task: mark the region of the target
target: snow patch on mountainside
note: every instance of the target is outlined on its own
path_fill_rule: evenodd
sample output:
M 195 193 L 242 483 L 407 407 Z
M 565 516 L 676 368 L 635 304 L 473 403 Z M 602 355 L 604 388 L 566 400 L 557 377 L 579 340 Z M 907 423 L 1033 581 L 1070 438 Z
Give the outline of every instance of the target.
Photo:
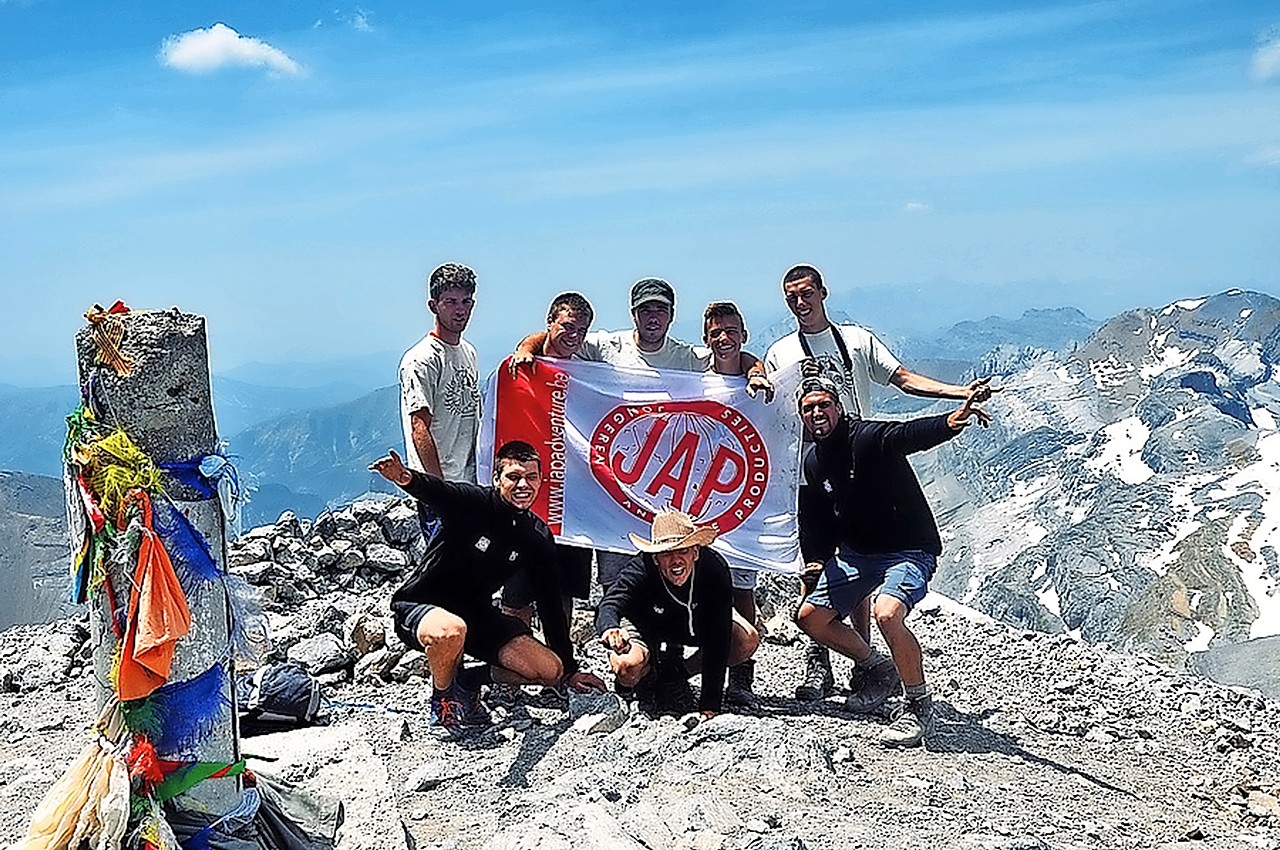
M 1155 472 L 1142 460 L 1141 451 L 1152 431 L 1135 415 L 1116 422 L 1101 429 L 1107 439 L 1097 456 L 1085 462 L 1086 468 L 1099 475 L 1109 472 L 1128 484 L 1140 484 L 1149 479 Z

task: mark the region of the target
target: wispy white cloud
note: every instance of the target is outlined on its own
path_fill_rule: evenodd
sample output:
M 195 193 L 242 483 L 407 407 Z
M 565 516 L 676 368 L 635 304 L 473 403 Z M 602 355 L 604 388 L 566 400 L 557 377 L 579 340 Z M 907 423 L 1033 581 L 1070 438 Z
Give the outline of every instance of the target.
M 1280 145 L 1259 148 L 1245 159 L 1246 164 L 1253 165 L 1273 167 L 1280 167 Z
M 351 27 L 356 31 L 366 33 L 372 32 L 374 28 L 371 22 L 372 13 L 360 7 L 356 7 L 355 11 L 350 17 L 349 22 Z
M 1275 28 L 1264 36 L 1261 43 L 1253 55 L 1251 65 L 1252 76 L 1259 81 L 1266 81 L 1280 77 L 1280 28 Z
M 209 73 L 231 67 L 263 68 L 284 75 L 299 75 L 303 69 L 283 51 L 261 40 L 243 35 L 220 21 L 208 29 L 200 28 L 168 37 L 163 42 L 159 56 L 164 65 L 187 73 Z
M 903 206 L 903 211 L 907 213 L 918 214 L 927 213 L 932 211 L 932 207 L 929 203 L 918 201 L 909 201 Z

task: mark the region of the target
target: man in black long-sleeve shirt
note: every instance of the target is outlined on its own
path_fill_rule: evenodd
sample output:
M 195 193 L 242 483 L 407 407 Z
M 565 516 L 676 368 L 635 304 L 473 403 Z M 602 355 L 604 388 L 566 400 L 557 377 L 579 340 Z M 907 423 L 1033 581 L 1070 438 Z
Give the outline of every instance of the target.
M 804 463 L 805 496 L 800 508 L 801 549 L 806 563 L 823 571 L 800 607 L 796 619 L 801 628 L 817 641 L 849 657 L 863 669 L 869 684 L 851 698 L 862 711 L 877 707 L 902 683 L 906 697 L 904 709 L 881 734 L 883 744 L 912 746 L 920 743 L 932 727 L 932 706 L 924 676 L 920 644 L 904 620 L 912 607 L 924 597 L 942 548 L 936 523 L 906 456 L 939 445 L 959 433 L 975 417 L 985 425 L 990 417 L 969 398 L 953 413 L 900 422 L 851 419 L 843 415 L 839 394 L 833 382 L 810 373 L 800 384 L 799 413 L 816 446 Z M 842 621 L 866 598 L 875 595 L 872 613 L 892 655 L 891 659 L 879 654 L 858 632 Z
M 701 691 L 698 708 L 704 720 L 722 711 L 726 668 L 748 661 L 758 646 L 759 636 L 754 627 L 734 611 L 729 567 L 723 556 L 708 547 L 717 534 L 711 528 L 696 528 L 691 517 L 678 511 L 664 511 L 654 517 L 650 541 L 631 533 L 631 541 L 642 551 L 624 565 L 617 578 L 607 589 L 597 613 L 597 628 L 603 644 L 610 650 L 610 663 L 620 687 L 633 688 L 652 673 L 658 682 L 682 687 L 687 694 L 689 672 L 685 666 L 682 648 L 689 646 L 701 649 Z M 666 652 L 654 663 L 661 644 L 666 644 Z
M 578 672 L 564 612 L 553 537 L 545 523 L 529 510 L 541 484 L 541 461 L 535 450 L 527 443 L 512 440 L 497 451 L 493 487 L 444 480 L 436 476 L 407 469 L 394 451 L 369 466 L 417 499 L 429 503 L 442 522 L 439 531 L 429 540 L 423 563 L 393 595 L 391 605 L 397 634 L 406 645 L 426 652 L 434 685 L 431 724 L 457 734 L 483 714 L 475 693 L 455 680 L 464 652 L 490 664 L 494 680 L 558 686 L 566 682 L 575 689 L 604 688 L 603 682 L 589 673 Z M 492 603 L 493 594 L 523 567 L 533 575 L 547 646 L 534 639 L 527 624 L 496 609 Z

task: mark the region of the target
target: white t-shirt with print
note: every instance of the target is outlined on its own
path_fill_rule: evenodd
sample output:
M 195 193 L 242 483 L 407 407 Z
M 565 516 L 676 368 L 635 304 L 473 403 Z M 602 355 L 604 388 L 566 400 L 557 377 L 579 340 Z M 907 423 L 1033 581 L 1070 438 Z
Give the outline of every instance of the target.
M 870 382 L 887 385 L 892 375 L 901 365 L 900 361 L 871 331 L 856 325 L 831 325 L 827 329 L 815 334 L 803 334 L 814 358 L 822 364 L 824 375 L 837 384 L 845 412 L 852 417 L 868 419 L 871 415 Z M 806 355 L 798 331 L 785 336 L 770 347 L 765 357 L 765 368 L 769 373 L 805 359 Z M 852 369 L 846 371 L 841 353 L 834 337 L 833 332 L 839 332 L 846 344 Z
M 619 331 L 593 331 L 586 336 L 578 354 L 584 359 L 622 367 L 663 369 L 702 372 L 711 369 L 713 358 L 710 349 L 685 343 L 667 336 L 661 349 L 651 352 L 641 350 L 636 344 L 634 330 Z
M 456 346 L 446 343 L 431 333 L 407 351 L 400 362 L 401 414 L 407 463 L 410 468 L 423 472 L 423 465 L 413 444 L 411 414 L 424 409 L 432 416 L 430 431 L 437 448 L 443 479 L 451 481 L 476 482 L 476 442 L 480 419 L 480 400 L 476 349 L 463 339 Z

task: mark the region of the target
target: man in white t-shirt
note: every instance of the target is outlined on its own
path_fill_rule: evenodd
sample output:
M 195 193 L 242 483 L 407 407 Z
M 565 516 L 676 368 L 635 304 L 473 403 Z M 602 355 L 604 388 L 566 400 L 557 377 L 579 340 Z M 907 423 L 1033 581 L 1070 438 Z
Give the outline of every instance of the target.
M 434 316 L 433 330 L 403 355 L 399 369 L 401 396 L 401 415 L 408 467 L 450 481 L 476 483 L 476 439 L 481 416 L 476 349 L 461 337 L 473 312 L 476 277 L 472 268 L 456 263 L 445 263 L 434 270 L 429 278 L 427 307 Z M 434 531 L 435 519 L 430 509 L 419 504 L 424 533 L 429 535 Z
M 856 325 L 834 325 L 828 318 L 824 303 L 828 293 L 820 271 L 813 265 L 801 264 L 790 268 L 783 276 L 782 287 L 788 308 L 796 318 L 799 329 L 777 341 L 766 351 L 765 366 L 769 373 L 809 358 L 821 363 L 824 376 L 836 385 L 845 414 L 851 418 L 869 418 L 871 414 L 871 383 L 894 386 L 911 395 L 983 402 L 991 397 L 990 377 L 977 379 L 966 385 L 948 384 L 910 371 L 871 331 Z M 797 699 L 816 700 L 828 695 L 835 689 L 828 652 L 822 645 L 809 643 L 804 681 L 796 690 Z M 870 632 L 869 601 L 865 601 L 852 617 L 856 629 L 867 640 Z M 858 692 L 857 669 L 850 681 L 850 691 Z

